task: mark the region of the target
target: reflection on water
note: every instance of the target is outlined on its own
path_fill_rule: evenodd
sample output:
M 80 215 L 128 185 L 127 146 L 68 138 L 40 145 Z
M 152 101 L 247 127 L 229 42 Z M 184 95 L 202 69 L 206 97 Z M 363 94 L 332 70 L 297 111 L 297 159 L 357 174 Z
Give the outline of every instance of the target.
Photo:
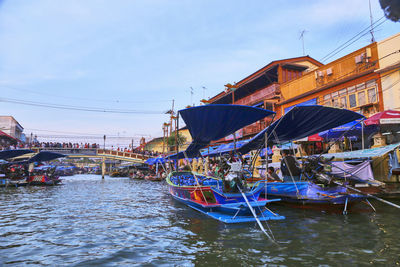
M 203 215 L 173 200 L 168 194 L 165 183 L 117 178 L 107 178 L 103 181 L 99 175 L 78 175 L 73 177 L 66 177 L 62 186 L 50 187 L 0 188 L 0 264 L 19 266 L 23 264 L 54 265 L 141 265 L 145 264 L 158 265 L 206 265 L 210 264 L 227 265 L 257 265 L 264 264 L 287 265 L 356 265 L 363 264 L 400 265 L 400 244 L 399 239 L 400 211 L 375 202 L 378 213 L 362 213 L 345 215 L 337 214 L 327 214 L 316 211 L 307 211 L 274 205 L 273 209 L 286 216 L 286 220 L 269 222 L 276 239 L 280 242 L 278 246 L 270 243 L 255 224 L 226 225 Z

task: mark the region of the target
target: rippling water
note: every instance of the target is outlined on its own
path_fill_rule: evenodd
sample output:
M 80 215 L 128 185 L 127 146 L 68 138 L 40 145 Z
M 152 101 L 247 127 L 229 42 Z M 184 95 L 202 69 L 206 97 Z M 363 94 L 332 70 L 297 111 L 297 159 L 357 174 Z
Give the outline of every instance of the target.
M 268 222 L 276 238 L 281 243 L 277 246 L 271 243 L 254 224 L 226 225 L 202 215 L 174 201 L 168 194 L 165 183 L 117 178 L 107 178 L 102 181 L 100 176 L 92 175 L 77 175 L 73 177 L 65 177 L 63 186 L 49 187 L 0 188 L 0 264 L 18 266 L 31 264 L 56 266 L 63 265 L 73 266 L 104 265 L 110 266 L 133 265 L 264 265 L 323 265 L 328 266 L 347 265 L 400 265 L 400 211 L 375 202 L 378 213 L 366 212 L 346 215 L 321 213 L 317 211 L 306 211 L 278 206 L 271 207 L 277 212 L 286 216 L 287 220 Z

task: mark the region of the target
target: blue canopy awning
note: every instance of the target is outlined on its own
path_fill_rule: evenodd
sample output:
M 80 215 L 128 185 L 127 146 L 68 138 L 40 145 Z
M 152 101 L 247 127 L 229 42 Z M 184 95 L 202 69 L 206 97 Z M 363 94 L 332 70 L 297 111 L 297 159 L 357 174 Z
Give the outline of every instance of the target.
M 363 130 L 365 135 L 369 135 L 377 132 L 378 130 L 379 129 L 375 126 L 377 125 L 364 126 L 364 129 L 362 129 L 362 123 L 359 119 L 354 121 L 350 122 L 334 128 L 321 132 L 318 135 L 322 137 L 327 140 L 336 139 L 342 137 L 340 136 L 354 137 L 358 137 L 362 135 Z
M 4 160 L 19 156 L 30 153 L 34 153 L 34 151 L 29 149 L 16 149 L 14 150 L 8 150 L 0 151 L 0 159 L 2 159 Z
M 352 151 L 347 152 L 333 153 L 323 154 L 320 156 L 326 158 L 330 158 L 334 157 L 336 159 L 364 159 L 368 158 L 379 157 L 384 155 L 394 150 L 398 147 L 400 146 L 400 143 L 395 143 L 397 144 L 393 144 L 381 147 Z
M 213 105 L 209 105 L 194 107 L 182 110 L 179 111 L 192 137 L 193 141 L 186 150 L 188 157 L 195 157 L 200 156 L 199 150 L 205 147 L 211 142 L 222 138 L 244 127 L 268 116 L 274 114 L 274 112 L 267 110 L 250 106 L 222 104 L 219 105 L 215 104 Z
M 58 158 L 65 157 L 66 157 L 66 155 L 59 153 L 48 151 L 41 151 L 34 156 L 27 160 L 27 163 L 39 162 L 46 161 L 50 161 Z
M 153 165 L 158 163 L 162 164 L 166 162 L 166 159 L 162 157 L 158 157 L 156 158 L 150 158 L 145 161 L 145 163 L 149 165 Z
M 299 139 L 333 128 L 358 119 L 364 118 L 364 116 L 358 113 L 348 110 L 315 105 L 313 106 L 296 106 L 278 120 L 249 140 L 247 144 L 243 145 L 239 150 L 242 154 L 248 153 L 249 151 L 261 148 L 264 143 L 265 133 L 267 133 L 269 143 L 279 144 Z
M 235 147 L 234 142 L 230 142 L 232 143 L 222 144 L 216 147 L 212 150 L 211 149 L 209 153 L 207 149 L 206 149 L 201 153 L 203 157 L 210 156 L 210 157 L 222 155 L 228 153 L 232 151 L 234 151 Z M 236 144 L 236 149 L 238 149 L 246 143 L 246 141 L 237 141 Z

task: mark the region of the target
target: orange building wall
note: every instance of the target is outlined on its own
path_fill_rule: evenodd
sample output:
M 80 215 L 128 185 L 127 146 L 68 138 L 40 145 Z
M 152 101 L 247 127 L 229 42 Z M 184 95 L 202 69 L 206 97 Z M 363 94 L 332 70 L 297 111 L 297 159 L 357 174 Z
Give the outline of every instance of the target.
M 323 103 L 323 96 L 327 94 L 335 92 L 341 89 L 362 83 L 372 79 L 376 79 L 378 103 L 376 107 L 379 111 L 383 110 L 382 95 L 382 90 L 379 75 L 373 71 L 379 68 L 378 61 L 377 45 L 374 43 L 356 51 L 304 75 L 297 79 L 281 84 L 280 88 L 282 96 L 281 101 L 278 105 L 279 115 L 283 115 L 285 108 L 316 98 L 319 104 Z M 367 53 L 367 48 L 370 48 L 371 57 L 366 60 L 362 63 L 356 65 L 355 57 Z M 326 75 L 329 68 L 333 74 Z M 319 76 L 320 71 L 323 75 Z M 352 109 L 357 111 L 358 108 Z

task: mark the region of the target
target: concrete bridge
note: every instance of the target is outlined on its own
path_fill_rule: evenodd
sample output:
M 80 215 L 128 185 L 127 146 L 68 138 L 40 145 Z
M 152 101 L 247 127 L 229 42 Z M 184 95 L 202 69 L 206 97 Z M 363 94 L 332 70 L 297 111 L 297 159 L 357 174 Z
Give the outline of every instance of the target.
M 63 148 L 45 147 L 43 148 L 31 148 L 36 152 L 43 151 L 41 150 L 56 152 L 64 154 L 69 158 L 100 158 L 104 160 L 106 159 L 126 161 L 131 162 L 138 163 L 142 163 L 152 156 L 137 153 L 109 150 L 105 149 L 89 148 Z

